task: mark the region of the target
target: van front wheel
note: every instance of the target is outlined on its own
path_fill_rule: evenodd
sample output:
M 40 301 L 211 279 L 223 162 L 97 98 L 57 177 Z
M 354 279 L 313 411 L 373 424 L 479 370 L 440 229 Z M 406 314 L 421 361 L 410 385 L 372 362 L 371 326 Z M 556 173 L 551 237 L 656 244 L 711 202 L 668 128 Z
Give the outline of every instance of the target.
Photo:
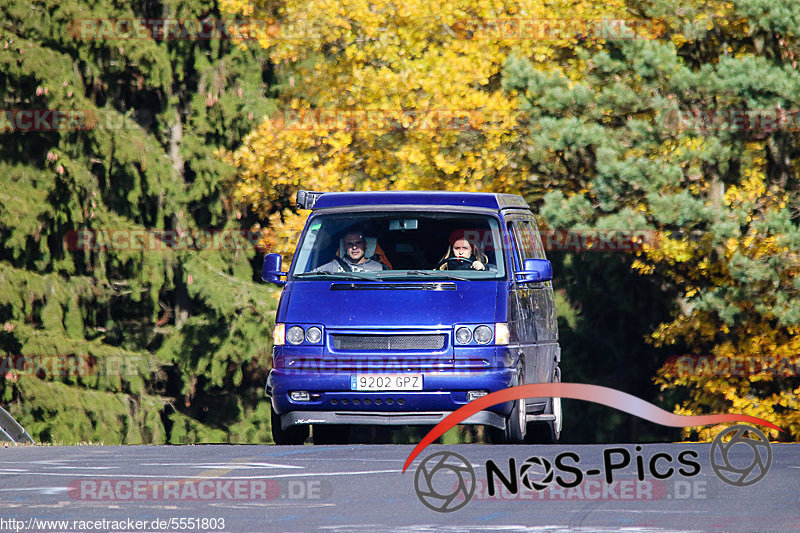
M 273 440 L 276 445 L 301 445 L 305 442 L 309 435 L 310 429 L 308 425 L 295 426 L 291 426 L 285 429 L 281 429 L 281 422 L 280 417 L 271 405 L 271 427 Z
M 559 440 L 563 423 L 563 415 L 561 402 L 561 398 L 551 398 L 543 414 L 554 415 L 554 420 L 541 422 L 532 422 L 528 424 L 527 435 L 527 439 L 528 443 L 553 444 Z M 553 379 L 553 383 L 561 383 L 561 372 L 560 367 L 556 366 L 554 370 Z
M 506 427 L 504 431 L 494 428 L 490 428 L 490 438 L 493 443 L 500 444 L 521 444 L 525 442 L 527 428 L 525 398 L 521 398 L 514 401 L 514 406 L 510 414 L 506 420 Z M 524 371 L 521 362 L 517 369 L 518 373 L 517 385 L 524 385 Z

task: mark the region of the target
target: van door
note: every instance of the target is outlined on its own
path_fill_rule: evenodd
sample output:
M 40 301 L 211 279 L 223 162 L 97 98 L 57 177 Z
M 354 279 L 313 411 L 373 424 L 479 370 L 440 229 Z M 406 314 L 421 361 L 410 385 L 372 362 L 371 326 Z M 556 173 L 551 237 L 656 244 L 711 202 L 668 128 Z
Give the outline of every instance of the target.
M 531 284 L 534 289 L 533 293 L 537 332 L 537 342 L 541 344 L 557 342 L 557 317 L 552 289 L 552 281 Z M 525 252 L 529 257 L 539 259 L 547 259 L 535 220 L 531 218 L 520 222 L 519 227 Z
M 516 286 L 520 308 L 524 314 L 521 330 L 527 338 L 523 343 L 526 360 L 526 383 L 546 383 L 552 381 L 556 365 L 560 357 L 557 341 L 557 321 L 551 282 L 531 283 Z M 523 259 L 531 258 L 540 259 L 546 258 L 535 220 L 531 217 L 519 217 L 510 222 L 510 232 L 514 241 L 517 256 L 516 260 L 521 264 Z M 547 400 L 542 398 L 528 399 L 529 412 L 539 412 L 545 405 Z
M 537 358 L 537 353 L 536 349 L 537 337 L 531 284 L 518 284 L 515 276 L 513 276 L 512 289 L 514 303 L 517 313 L 516 320 L 513 326 L 517 334 L 518 350 L 525 360 L 525 383 L 538 383 Z M 523 268 L 523 244 L 518 226 L 520 220 L 511 220 L 507 224 L 508 234 L 512 245 L 511 250 L 513 258 L 513 272 L 520 272 Z
M 548 382 L 552 379 L 555 363 L 559 359 L 557 318 L 551 280 L 547 282 L 527 284 L 530 288 L 531 305 L 533 309 L 537 350 L 537 377 L 537 382 Z M 540 235 L 535 220 L 531 217 L 517 222 L 523 252 L 527 258 L 546 259 Z

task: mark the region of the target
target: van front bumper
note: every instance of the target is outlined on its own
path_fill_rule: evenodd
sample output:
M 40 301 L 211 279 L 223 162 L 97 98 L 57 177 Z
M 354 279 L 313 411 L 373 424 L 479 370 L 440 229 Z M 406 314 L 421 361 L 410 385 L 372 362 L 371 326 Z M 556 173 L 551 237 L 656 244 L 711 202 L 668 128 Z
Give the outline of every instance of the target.
M 308 374 L 303 372 L 273 369 L 268 376 L 266 393 L 271 399 L 274 411 L 281 416 L 281 424 L 283 428 L 295 425 L 314 424 L 327 424 L 426 425 L 435 425 L 454 411 L 468 403 L 467 392 L 477 390 L 492 392 L 505 389 L 516 384 L 516 372 L 511 367 L 470 372 L 420 372 L 423 376 L 423 390 L 409 391 L 361 391 L 351 390 L 351 372 L 315 372 Z M 493 406 L 465 420 L 462 424 L 481 424 L 501 428 L 505 428 L 505 420 L 513 406 L 513 402 L 504 402 Z M 293 391 L 307 391 L 311 397 L 308 401 L 295 401 L 288 396 Z
M 395 425 L 399 426 L 420 425 L 436 425 L 453 412 L 449 411 L 431 412 L 418 412 L 332 411 L 292 411 L 280 417 L 282 430 L 294 425 L 319 424 L 364 425 Z M 505 418 L 496 413 L 488 411 L 481 411 L 461 422 L 461 424 L 476 424 L 492 426 L 502 430 L 505 430 Z

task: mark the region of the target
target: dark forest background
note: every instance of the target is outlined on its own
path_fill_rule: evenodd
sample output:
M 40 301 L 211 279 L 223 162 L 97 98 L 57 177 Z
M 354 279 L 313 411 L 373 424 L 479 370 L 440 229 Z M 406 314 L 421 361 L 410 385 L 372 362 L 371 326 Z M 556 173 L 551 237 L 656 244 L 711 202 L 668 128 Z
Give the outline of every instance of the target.
M 19 132 L 0 122 L 0 402 L 41 443 L 270 443 L 269 407 L 263 390 L 270 363 L 272 326 L 279 290 L 260 282 L 260 264 L 283 217 L 298 216 L 290 201 L 300 184 L 268 186 L 259 206 L 243 191 L 256 179 L 274 179 L 259 163 L 258 127 L 303 86 L 308 100 L 318 79 L 302 78 L 314 64 L 340 66 L 341 50 L 325 46 L 295 66 L 276 60 L 271 47 L 225 39 L 84 39 L 75 35 L 75 19 L 223 19 L 237 16 L 237 5 L 220 5 L 216 0 L 112 1 L 0 0 L 0 108 L 80 110 L 97 118 L 91 129 Z M 515 141 L 498 148 L 517 169 L 515 179 L 421 177 L 417 183 L 397 182 L 395 187 L 487 190 L 522 194 L 550 228 L 649 229 L 662 235 L 659 248 L 643 252 L 549 251 L 554 267 L 565 380 L 617 388 L 676 412 L 744 412 L 768 418 L 789 430 L 782 438 L 796 440 L 800 434 L 797 375 L 680 377 L 663 366 L 670 355 L 773 356 L 797 363 L 800 350 L 800 251 L 797 129 L 734 131 L 685 125 L 664 110 L 718 109 L 799 110 L 800 76 L 797 67 L 800 2 L 740 1 L 683 6 L 671 1 L 621 3 L 627 16 L 668 21 L 659 39 L 567 43 L 546 62 L 522 48 L 509 50 L 501 71 L 480 89 L 515 96 Z M 68 236 L 84 230 L 265 231 L 261 245 L 198 250 L 71 250 Z M 563 443 L 678 440 L 681 431 L 662 428 L 604 407 L 566 400 Z M 26 358 L 34 364 L 56 358 L 77 360 L 93 372 L 24 371 L 19 363 Z M 256 16 L 268 13 L 280 22 L 291 3 L 254 2 Z M 475 139 L 460 136 L 447 146 L 451 152 L 474 150 Z M 463 428 L 448 435 L 446 441 L 476 438 Z M 312 151 L 298 140 L 297 153 Z M 388 134 L 384 143 L 404 143 Z M 359 180 L 342 182 L 359 189 Z

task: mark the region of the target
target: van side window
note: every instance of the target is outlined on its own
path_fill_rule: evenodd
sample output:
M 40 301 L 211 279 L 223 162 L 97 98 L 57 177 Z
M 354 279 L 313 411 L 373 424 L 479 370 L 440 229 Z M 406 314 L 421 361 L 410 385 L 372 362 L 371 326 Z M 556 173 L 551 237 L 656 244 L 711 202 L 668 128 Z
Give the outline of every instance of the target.
M 516 250 L 516 263 L 522 266 L 522 261 L 529 258 L 544 259 L 545 257 L 540 242 L 535 241 L 535 232 L 532 230 L 530 222 L 526 220 L 518 220 L 510 223 L 510 234 L 513 235 L 514 246 Z
M 546 259 L 545 251 L 544 251 L 540 235 L 537 227 L 535 221 L 531 220 L 518 221 L 522 241 L 525 258 Z
M 520 221 L 509 221 L 507 224 L 508 234 L 512 243 L 512 253 L 514 261 L 515 270 L 522 270 L 523 259 L 522 254 L 525 254 L 523 242 L 520 234 L 518 225 Z

